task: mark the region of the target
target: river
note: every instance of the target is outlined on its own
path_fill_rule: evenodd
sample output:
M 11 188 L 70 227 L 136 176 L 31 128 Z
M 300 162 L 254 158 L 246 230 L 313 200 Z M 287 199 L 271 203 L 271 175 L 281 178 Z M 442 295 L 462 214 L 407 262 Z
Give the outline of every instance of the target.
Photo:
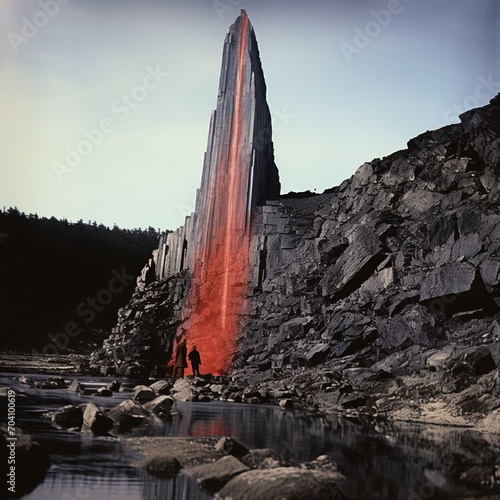
M 274 406 L 221 402 L 199 403 L 177 402 L 172 421 L 159 424 L 150 430 L 151 436 L 188 437 L 230 436 L 250 448 L 270 448 L 293 462 L 307 461 L 326 454 L 341 465 L 346 479 L 341 489 L 349 498 L 398 500 L 409 499 L 456 499 L 476 496 L 480 491 L 468 489 L 458 480 L 449 461 L 451 454 L 470 453 L 471 444 L 480 441 L 492 446 L 479 435 L 468 430 L 410 424 L 380 424 L 374 425 L 339 417 L 324 418 Z M 16 425 L 31 434 L 48 447 L 52 462 L 44 482 L 23 498 L 27 500 L 88 500 L 186 499 L 203 500 L 211 498 L 183 473 L 169 480 L 155 478 L 132 464 L 141 458 L 122 447 L 121 440 L 114 437 L 86 436 L 54 428 L 44 414 L 68 404 L 80 404 L 92 401 L 104 409 L 112 407 L 129 398 L 132 387 L 142 381 L 122 379 L 125 392 L 117 392 L 108 398 L 72 393 L 65 389 L 38 389 L 19 383 L 19 374 L 3 373 L 0 377 L 0 387 L 10 387 L 16 391 Z M 89 389 L 96 389 L 110 382 L 109 378 L 77 377 Z M 36 381 L 48 378 L 42 374 L 28 375 Z

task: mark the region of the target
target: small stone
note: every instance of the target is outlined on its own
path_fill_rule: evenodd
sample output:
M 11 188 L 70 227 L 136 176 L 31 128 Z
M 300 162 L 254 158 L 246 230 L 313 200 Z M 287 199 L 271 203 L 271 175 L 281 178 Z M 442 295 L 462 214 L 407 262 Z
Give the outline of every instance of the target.
M 250 451 L 244 445 L 238 442 L 230 437 L 222 437 L 217 443 L 214 447 L 215 451 L 222 452 L 226 454 L 235 456 L 235 457 L 239 458 L 247 454 Z

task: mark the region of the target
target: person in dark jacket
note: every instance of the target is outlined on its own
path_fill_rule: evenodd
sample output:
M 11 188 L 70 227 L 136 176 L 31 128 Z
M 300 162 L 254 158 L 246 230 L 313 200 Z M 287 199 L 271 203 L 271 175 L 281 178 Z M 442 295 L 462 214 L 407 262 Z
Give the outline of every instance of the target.
M 175 381 L 178 372 L 178 370 L 182 379 L 184 376 L 184 369 L 188 366 L 186 356 L 187 355 L 186 340 L 182 340 L 179 344 L 177 348 L 175 365 L 174 366 L 173 380 Z
M 196 345 L 194 345 L 191 351 L 188 356 L 189 361 L 190 360 L 192 367 L 193 375 L 196 376 L 200 376 L 199 369 L 200 364 L 201 366 L 201 359 L 200 354 L 197 350 Z

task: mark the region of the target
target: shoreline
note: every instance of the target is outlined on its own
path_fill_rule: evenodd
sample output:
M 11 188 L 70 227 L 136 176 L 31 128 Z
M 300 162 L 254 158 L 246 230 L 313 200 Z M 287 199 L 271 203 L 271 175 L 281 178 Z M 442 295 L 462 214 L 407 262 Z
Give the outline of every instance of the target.
M 329 387 L 325 387 L 325 373 L 318 370 L 304 371 L 291 378 L 285 372 L 279 377 L 264 381 L 252 381 L 252 377 L 242 369 L 226 377 L 208 377 L 208 380 L 225 387 L 244 382 L 245 387 L 240 400 L 229 397 L 217 397 L 217 393 L 211 395 L 211 401 L 216 401 L 279 405 L 285 408 L 300 410 L 324 418 L 339 416 L 362 421 L 375 426 L 377 422 L 398 423 L 413 423 L 453 429 L 460 429 L 494 435 L 500 435 L 500 406 L 497 398 L 484 390 L 476 399 L 485 398 L 485 394 L 492 400 L 493 411 L 485 413 L 474 411 L 464 412 L 458 404 L 462 393 L 445 394 L 431 390 L 424 396 L 420 395 L 418 401 L 408 395 L 404 398 L 403 393 L 412 387 L 435 387 L 438 376 L 435 372 L 422 377 L 409 376 L 373 383 L 361 390 L 357 388 L 348 392 L 346 397 Z M 29 373 L 71 377 L 86 376 L 96 376 L 121 379 L 122 377 L 105 375 L 85 369 L 89 355 L 69 354 L 54 356 L 35 356 L 30 353 L 11 352 L 0 353 L 0 373 L 17 373 L 21 376 Z M 196 379 L 188 375 L 185 379 L 193 392 L 190 397 L 180 394 L 181 400 L 208 401 L 201 396 L 199 400 L 196 395 Z M 466 397 L 470 399 L 475 398 L 485 383 L 483 379 L 482 385 L 477 383 L 469 387 Z M 296 379 L 305 379 L 311 383 L 309 390 L 298 389 L 299 384 Z M 482 377 L 493 380 L 493 384 L 498 383 L 498 369 Z M 365 403 L 358 408 L 345 408 L 346 401 L 354 401 L 354 404 Z

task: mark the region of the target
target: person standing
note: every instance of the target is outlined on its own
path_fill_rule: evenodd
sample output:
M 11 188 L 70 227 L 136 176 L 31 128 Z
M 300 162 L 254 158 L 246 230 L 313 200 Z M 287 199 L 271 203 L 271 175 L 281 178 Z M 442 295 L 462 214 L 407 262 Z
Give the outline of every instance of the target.
M 200 376 L 199 369 L 200 364 L 201 366 L 201 359 L 200 354 L 197 350 L 196 345 L 193 345 L 193 347 L 191 351 L 188 356 L 189 361 L 190 360 L 192 367 L 193 375 L 196 376 Z
M 186 356 L 187 354 L 186 341 L 184 338 L 179 344 L 177 348 L 175 365 L 174 366 L 173 380 L 175 381 L 178 371 L 180 372 L 180 377 L 183 378 L 184 376 L 184 369 L 188 366 Z

